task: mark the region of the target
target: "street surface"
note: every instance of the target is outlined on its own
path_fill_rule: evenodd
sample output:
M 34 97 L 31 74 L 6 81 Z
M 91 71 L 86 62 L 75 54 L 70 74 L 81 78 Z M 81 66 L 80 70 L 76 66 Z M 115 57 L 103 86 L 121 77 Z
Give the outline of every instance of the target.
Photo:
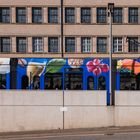
M 67 134 L 63 133 L 62 134 L 60 133 L 56 133 L 52 134 L 54 133 L 49 134 L 45 133 L 43 134 L 31 134 L 15 135 L 6 135 L 0 136 L 0 140 L 140 140 L 140 132 L 120 132 L 114 133 L 110 132 L 112 133 L 107 132 L 109 133 L 103 132 L 103 134 L 100 130 L 100 133 L 83 133 L 75 134 L 77 133 L 65 133 Z

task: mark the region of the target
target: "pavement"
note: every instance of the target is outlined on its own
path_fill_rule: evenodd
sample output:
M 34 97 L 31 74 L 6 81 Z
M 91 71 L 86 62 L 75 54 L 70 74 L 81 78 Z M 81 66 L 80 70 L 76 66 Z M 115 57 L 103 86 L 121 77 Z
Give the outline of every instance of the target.
M 62 129 L 54 130 L 38 131 L 16 132 L 8 132 L 0 133 L 0 140 L 2 140 L 5 138 L 24 137 L 31 136 L 35 137 L 38 136 L 67 136 L 73 135 L 71 136 L 80 135 L 91 135 L 89 134 L 96 135 L 112 135 L 120 133 L 120 134 L 123 133 L 130 133 L 128 132 L 134 133 L 132 132 L 137 133 L 137 132 L 140 133 L 140 126 L 132 126 L 130 127 L 110 127 L 94 128 L 77 129 L 70 129 L 60 130 Z

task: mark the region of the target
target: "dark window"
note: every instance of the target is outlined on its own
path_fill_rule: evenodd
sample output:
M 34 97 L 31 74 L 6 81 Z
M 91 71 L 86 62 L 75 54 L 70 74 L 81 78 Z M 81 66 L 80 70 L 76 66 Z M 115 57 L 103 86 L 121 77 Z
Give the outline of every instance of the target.
M 87 89 L 89 90 L 93 90 L 94 88 L 94 77 L 90 76 L 89 76 L 87 80 Z
M 49 37 L 48 40 L 48 51 L 51 52 L 59 52 L 58 45 L 58 37 Z
M 70 90 L 82 90 L 83 88 L 83 69 L 79 68 L 73 68 L 75 69 L 69 68 L 67 69 L 65 69 L 65 89 Z
M 33 37 L 33 52 L 43 52 L 43 47 L 44 43 L 43 42 L 43 38 L 41 37 Z
M 3 52 L 10 52 L 11 50 L 11 41 L 10 37 L 1 37 L 0 40 L 0 51 Z
M 81 40 L 81 48 L 82 52 L 91 52 L 91 38 L 89 37 L 82 37 Z
M 113 40 L 113 52 L 116 52 L 114 53 L 118 52 L 122 52 L 123 51 L 122 46 L 123 48 L 123 41 L 121 37 L 114 37 Z
M 98 79 L 98 90 L 106 90 L 106 80 L 104 76 L 100 76 Z
M 17 52 L 25 53 L 27 49 L 27 41 L 26 37 L 17 37 Z
M 75 8 L 65 8 L 65 23 L 75 23 Z
M 106 23 L 107 21 L 107 13 L 106 8 L 97 8 L 97 23 Z
M 81 23 L 91 23 L 91 8 L 81 8 Z
M 138 52 L 138 37 L 129 37 L 128 40 L 128 47 L 129 47 L 128 51 L 131 52 Z
M 136 75 L 132 73 L 130 73 L 124 72 L 126 73 L 121 72 L 120 75 L 120 89 L 123 90 L 136 90 L 137 88 Z
M 44 83 L 45 85 L 44 84 L 45 89 L 50 89 L 51 90 L 58 89 L 62 89 L 63 88 L 62 83 L 62 73 L 47 73 L 46 75 L 45 73 L 45 77 L 44 81 L 45 79 Z
M 65 52 L 75 52 L 75 37 L 66 37 L 65 40 Z
M 40 89 L 40 77 L 38 76 L 34 76 L 33 79 L 33 89 Z
M 32 22 L 35 23 L 42 23 L 42 8 L 38 7 L 34 8 L 32 8 Z
M 54 7 L 50 7 L 49 9 L 48 7 L 48 22 L 51 23 L 58 23 L 58 8 Z
M 10 8 L 6 7 L 2 8 L 0 8 L 0 22 L 5 23 L 10 23 Z
M 113 23 L 122 23 L 123 19 L 123 13 L 122 8 L 114 8 L 113 19 Z
M 129 23 L 138 23 L 138 8 L 129 8 Z
M 16 22 L 19 23 L 26 23 L 26 8 L 22 7 L 24 8 L 16 8 Z
M 97 40 L 97 52 L 106 53 L 107 51 L 107 38 L 105 37 L 98 37 Z
M 6 89 L 6 74 L 0 74 L 0 89 Z
M 28 89 L 29 81 L 29 80 L 28 76 L 24 75 L 23 77 L 22 75 L 22 89 Z

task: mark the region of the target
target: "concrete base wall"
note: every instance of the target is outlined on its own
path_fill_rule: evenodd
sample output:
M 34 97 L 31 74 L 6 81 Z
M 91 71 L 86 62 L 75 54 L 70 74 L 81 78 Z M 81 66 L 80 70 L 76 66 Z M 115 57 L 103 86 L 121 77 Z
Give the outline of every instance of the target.
M 64 103 L 66 111 L 64 113 L 64 118 L 63 116 L 63 112 L 59 109 L 63 107 L 63 92 L 58 90 L 54 91 L 18 91 L 12 90 L 6 91 L 2 90 L 4 91 L 0 91 L 0 132 L 6 132 L 25 131 L 42 130 L 59 129 L 63 129 L 63 124 L 65 129 L 80 128 L 104 127 L 113 126 L 125 126 L 140 125 L 140 92 L 138 91 L 127 92 L 123 91 L 116 92 L 115 100 L 117 106 L 113 107 L 106 106 L 106 91 L 64 91 L 65 94 L 64 99 Z

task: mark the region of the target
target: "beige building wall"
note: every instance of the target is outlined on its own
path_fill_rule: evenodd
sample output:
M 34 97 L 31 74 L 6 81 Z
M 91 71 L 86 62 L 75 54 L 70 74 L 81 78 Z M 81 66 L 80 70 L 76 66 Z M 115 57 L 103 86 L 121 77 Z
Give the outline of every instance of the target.
M 64 36 L 72 36 L 76 38 L 76 52 L 72 55 L 68 53 L 63 54 L 65 57 L 109 57 L 108 53 L 104 54 L 99 54 L 99 56 L 98 55 L 96 51 L 97 50 L 97 46 L 96 41 L 98 36 L 109 36 L 109 25 L 108 23 L 104 24 L 97 24 L 96 9 L 98 7 L 107 7 L 107 4 L 114 1 L 116 7 L 122 7 L 123 9 L 123 23 L 121 24 L 113 24 L 113 36 L 118 36 L 123 37 L 123 52 L 118 54 L 114 54 L 113 57 L 138 57 L 140 52 L 140 50 L 138 54 L 133 53 L 129 54 L 128 51 L 128 44 L 129 43 L 125 42 L 127 36 L 136 36 L 140 38 L 140 20 L 138 24 L 129 24 L 128 21 L 128 8 L 131 7 L 139 7 L 139 10 L 140 8 L 140 1 L 138 0 L 124 0 L 120 0 L 116 1 L 112 0 L 76 0 L 64 0 L 64 13 L 65 11 L 65 7 L 75 7 L 76 9 L 76 23 L 74 24 L 66 24 L 64 23 Z M 25 54 L 17 54 L 16 57 L 57 57 L 61 56 L 61 52 L 57 54 L 49 54 L 48 51 L 48 42 L 47 38 L 50 36 L 56 36 L 60 37 L 61 33 L 60 16 L 61 18 L 60 11 L 60 0 L 38 0 L 31 0 L 27 1 L 19 0 L 0 0 L 0 7 L 10 7 L 11 9 L 11 15 L 12 19 L 10 24 L 0 24 L 0 37 L 5 36 L 11 36 L 15 37 L 20 36 L 26 36 L 28 39 L 28 52 Z M 35 36 L 40 36 L 45 37 L 44 40 L 44 50 L 43 55 L 35 54 L 32 53 L 32 37 Z M 43 21 L 45 21 L 41 24 L 32 24 L 32 7 L 42 7 L 43 9 Z M 91 51 L 92 49 L 91 53 L 87 54 L 82 54 L 81 51 L 81 36 L 91 36 L 92 40 Z M 48 24 L 48 7 L 58 7 L 59 11 L 59 23 L 57 24 Z M 27 23 L 25 24 L 17 24 L 16 21 L 16 7 L 26 7 L 27 9 Z M 81 19 L 80 15 L 81 7 L 91 7 L 92 18 L 91 19 L 91 24 L 81 24 Z M 16 48 L 15 39 L 13 43 L 13 37 L 12 39 L 12 52 L 9 54 L 0 54 L 0 57 L 15 57 Z M 60 48 L 59 48 L 61 51 L 61 42 L 59 39 L 59 44 Z M 139 20 L 140 18 L 140 10 L 139 11 Z M 65 48 L 65 42 L 63 42 L 64 46 Z M 64 20 L 65 22 L 65 13 L 64 16 Z

